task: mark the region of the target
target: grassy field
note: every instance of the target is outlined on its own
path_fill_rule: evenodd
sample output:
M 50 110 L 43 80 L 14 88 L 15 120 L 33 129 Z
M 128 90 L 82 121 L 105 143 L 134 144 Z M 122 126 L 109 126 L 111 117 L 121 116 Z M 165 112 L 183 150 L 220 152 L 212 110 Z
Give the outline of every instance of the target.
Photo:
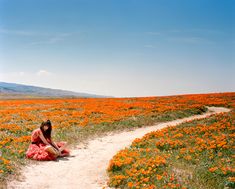
M 175 127 L 170 127 L 157 131 L 146 134 L 143 138 L 138 138 L 133 141 L 131 146 L 120 151 L 113 157 L 107 169 L 109 176 L 109 186 L 120 188 L 130 188 L 134 189 L 139 188 L 153 189 L 157 188 L 198 189 L 214 189 L 235 188 L 235 164 L 234 160 L 235 156 L 234 151 L 235 137 L 234 133 L 235 129 L 235 97 L 227 98 L 227 104 L 230 104 L 231 112 L 211 116 L 205 119 L 188 122 Z
M 85 142 L 91 138 L 103 135 L 109 132 L 118 132 L 144 126 L 151 125 L 157 122 L 167 121 L 202 113 L 206 111 L 205 105 L 214 106 L 220 106 L 233 107 L 234 103 L 235 93 L 217 93 L 215 94 L 185 95 L 156 97 L 128 98 L 91 98 L 69 99 L 34 99 L 28 100 L 24 99 L 18 100 L 4 100 L 0 101 L 0 149 L 2 154 L 0 158 L 0 179 L 3 184 L 10 175 L 16 175 L 21 166 L 27 164 L 30 160 L 25 159 L 25 153 L 30 143 L 30 137 L 32 130 L 40 126 L 41 121 L 49 118 L 52 122 L 53 128 L 53 138 L 56 140 L 63 140 L 68 141 L 71 147 L 80 142 Z

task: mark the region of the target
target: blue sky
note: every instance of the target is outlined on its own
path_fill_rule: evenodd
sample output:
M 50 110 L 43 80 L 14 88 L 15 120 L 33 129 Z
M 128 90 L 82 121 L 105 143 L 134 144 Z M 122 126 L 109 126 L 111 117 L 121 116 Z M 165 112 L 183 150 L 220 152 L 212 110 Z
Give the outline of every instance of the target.
M 235 1 L 231 0 L 222 1 L 216 0 L 19 0 L 0 0 L 0 81 L 20 83 L 46 87 L 55 88 L 120 97 L 169 95 L 180 94 L 235 91 L 235 52 Z

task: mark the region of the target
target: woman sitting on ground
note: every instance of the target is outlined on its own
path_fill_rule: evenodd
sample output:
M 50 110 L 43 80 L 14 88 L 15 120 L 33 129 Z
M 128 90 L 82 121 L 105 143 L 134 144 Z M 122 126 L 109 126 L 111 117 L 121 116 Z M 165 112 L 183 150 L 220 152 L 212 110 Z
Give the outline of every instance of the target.
M 52 141 L 51 136 L 52 126 L 50 120 L 46 120 L 48 121 L 42 122 L 41 126 L 33 131 L 31 137 L 31 143 L 26 153 L 26 157 L 31 159 L 38 160 L 54 160 L 58 157 L 69 156 L 70 152 L 69 151 L 66 147 L 67 143 L 65 142 L 60 142 L 54 143 L 56 142 Z

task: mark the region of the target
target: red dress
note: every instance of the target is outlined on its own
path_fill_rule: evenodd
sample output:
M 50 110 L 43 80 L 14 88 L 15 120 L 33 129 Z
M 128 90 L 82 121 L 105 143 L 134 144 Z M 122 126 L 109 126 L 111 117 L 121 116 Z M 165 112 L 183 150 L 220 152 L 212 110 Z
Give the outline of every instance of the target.
M 38 129 L 36 129 L 32 132 L 31 141 L 32 143 L 30 144 L 28 149 L 26 153 L 26 157 L 31 159 L 38 160 L 42 160 L 40 161 L 47 160 L 55 160 L 56 158 L 56 156 L 46 151 L 45 148 L 49 145 L 44 144 L 42 140 L 41 140 L 39 136 L 41 131 L 39 127 Z M 70 152 L 69 151 L 68 149 L 65 149 L 61 152 L 62 156 L 68 156 Z M 60 147 L 64 146 L 65 143 L 63 142 L 56 142 L 57 146 Z M 47 141 L 50 143 L 50 140 Z

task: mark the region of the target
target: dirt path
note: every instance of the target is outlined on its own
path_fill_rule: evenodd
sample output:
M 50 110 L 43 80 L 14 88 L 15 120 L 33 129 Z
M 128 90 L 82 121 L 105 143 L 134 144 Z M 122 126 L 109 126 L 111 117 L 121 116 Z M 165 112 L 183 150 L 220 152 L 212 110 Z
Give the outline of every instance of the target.
M 68 157 L 67 159 L 61 159 L 57 161 L 41 162 L 36 162 L 35 164 L 31 164 L 23 168 L 21 173 L 20 180 L 11 181 L 6 188 L 17 188 L 44 189 L 48 188 L 53 189 L 92 189 L 101 188 L 105 185 L 107 178 L 106 171 L 109 161 L 117 152 L 125 147 L 128 147 L 135 138 L 139 138 L 152 131 L 163 128 L 169 125 L 176 125 L 186 121 L 200 118 L 204 118 L 212 114 L 224 112 L 228 112 L 229 109 L 217 107 L 208 107 L 209 111 L 202 115 L 197 115 L 182 119 L 163 123 L 143 128 L 139 128 L 132 131 L 123 132 L 116 134 L 111 134 L 104 137 L 91 140 L 87 146 L 79 146 L 71 152 L 72 157 Z

